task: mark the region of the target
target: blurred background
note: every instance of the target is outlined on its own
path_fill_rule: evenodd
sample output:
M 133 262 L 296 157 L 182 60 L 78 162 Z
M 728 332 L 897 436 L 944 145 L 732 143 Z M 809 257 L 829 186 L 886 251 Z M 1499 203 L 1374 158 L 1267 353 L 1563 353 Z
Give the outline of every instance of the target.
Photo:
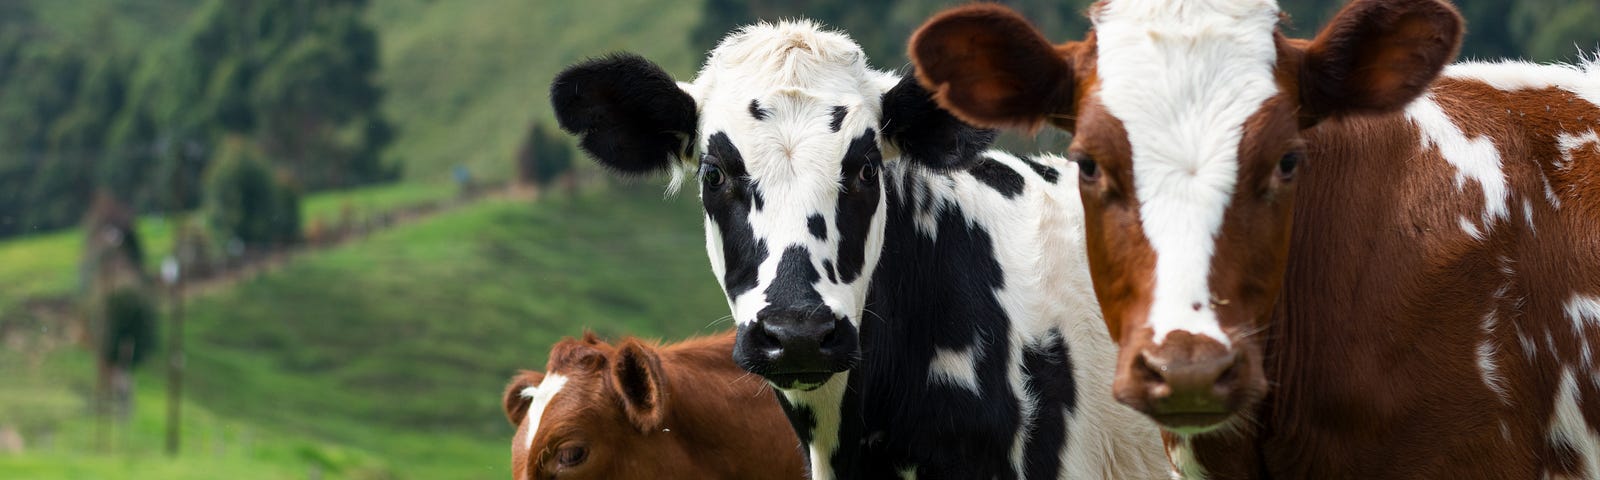
M 809 16 L 855 35 L 879 69 L 905 69 L 904 43 L 912 28 L 951 1 L 605 0 L 0 0 L 0 479 L 192 478 L 420 479 L 507 478 L 509 428 L 500 410 L 500 388 L 517 368 L 541 369 L 550 343 L 583 330 L 671 339 L 728 328 L 726 306 L 707 267 L 694 195 L 663 198 L 662 181 L 618 182 L 597 171 L 554 126 L 546 97 L 549 81 L 566 63 L 623 49 L 646 55 L 683 80 L 691 79 L 705 53 L 731 28 L 756 20 Z M 1600 5 L 1592 0 L 1458 0 L 1470 22 L 1465 57 L 1572 61 L 1600 46 Z M 1087 0 L 1010 1 L 1058 40 L 1081 36 Z M 1296 35 L 1309 37 L 1343 0 L 1284 0 Z M 1058 133 L 1004 138 L 1013 150 L 1057 149 L 1067 141 Z

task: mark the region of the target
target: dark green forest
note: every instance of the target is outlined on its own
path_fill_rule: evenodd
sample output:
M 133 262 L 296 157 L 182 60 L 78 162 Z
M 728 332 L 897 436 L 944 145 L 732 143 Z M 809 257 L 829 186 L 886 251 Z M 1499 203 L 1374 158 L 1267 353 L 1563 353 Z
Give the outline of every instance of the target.
M 110 26 L 126 24 L 101 16 L 99 27 L 88 35 L 67 37 L 33 28 L 32 3 L 6 2 L 0 8 L 0 198 L 0 236 L 53 229 L 77 223 L 95 193 L 105 191 L 140 211 L 189 210 L 200 205 L 212 160 L 232 149 L 256 151 L 269 160 L 270 177 L 285 191 L 316 190 L 365 184 L 395 178 L 397 170 L 380 162 L 379 152 L 395 136 L 391 125 L 377 110 L 382 93 L 373 80 L 378 67 L 378 34 L 362 21 L 365 0 L 208 1 L 198 6 L 166 41 L 130 44 Z M 224 149 L 225 138 L 241 144 Z

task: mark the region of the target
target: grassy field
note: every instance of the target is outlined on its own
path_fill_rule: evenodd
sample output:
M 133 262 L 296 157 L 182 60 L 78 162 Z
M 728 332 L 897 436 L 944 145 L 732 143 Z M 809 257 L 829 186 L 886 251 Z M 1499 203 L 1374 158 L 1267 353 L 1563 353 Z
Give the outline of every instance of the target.
M 0 292 L 0 312 L 7 312 L 24 299 L 68 296 L 78 291 L 79 276 L 78 263 L 82 254 L 83 240 L 81 228 L 73 228 L 64 230 L 0 241 L 0 285 L 7 285 Z M 455 187 L 449 184 L 416 182 L 377 186 L 314 194 L 308 197 L 303 205 L 303 220 L 307 225 L 319 221 L 329 225 L 338 222 L 347 210 L 357 218 L 368 217 L 402 208 L 435 203 L 450 199 L 455 193 Z M 151 216 L 140 220 L 138 227 L 150 268 L 153 272 L 161 259 L 172 251 L 173 240 L 171 223 L 160 217 Z
M 252 470 L 239 478 L 301 478 L 314 467 L 330 478 L 504 478 L 509 430 L 500 412 L 499 389 L 515 368 L 539 368 L 552 341 L 591 328 L 610 337 L 624 332 L 674 338 L 726 328 L 725 306 L 705 265 L 703 240 L 692 198 L 662 200 L 657 186 L 640 186 L 570 199 L 555 196 L 536 204 L 510 200 L 490 200 L 329 250 L 304 254 L 281 269 L 190 302 L 190 389 L 196 428 L 184 461 L 171 463 L 159 457 L 162 376 L 154 368 L 141 373 L 139 408 L 120 454 L 80 455 L 92 447 L 89 424 L 81 415 L 91 369 L 83 352 L 62 349 L 30 369 L 0 394 L 0 410 L 29 419 L 0 417 L 0 421 L 36 431 L 57 424 L 53 446 L 20 456 L 0 456 L 0 478 L 221 478 L 207 472 Z M 0 356 L 0 365 L 27 363 Z
M 659 185 L 607 188 L 572 200 L 557 193 L 536 204 L 495 199 L 463 207 L 325 250 L 302 253 L 269 273 L 190 300 L 189 388 L 183 456 L 175 461 L 160 455 L 165 379 L 157 361 L 139 371 L 135 411 L 128 425 L 116 430 L 110 451 L 99 449 L 87 405 L 94 369 L 90 358 L 59 325 L 37 324 L 40 345 L 0 345 L 0 427 L 18 428 L 28 443 L 24 454 L 0 454 L 0 479 L 182 479 L 241 478 L 452 479 L 505 478 L 510 430 L 500 413 L 499 390 L 514 369 L 542 367 L 549 343 L 589 327 L 609 337 L 626 333 L 676 338 L 727 327 L 726 306 L 706 265 L 700 220 L 690 197 L 662 201 Z M 385 156 L 403 168 L 404 183 L 313 195 L 305 201 L 304 221 L 334 223 L 348 210 L 360 216 L 449 199 L 456 192 L 448 180 L 452 167 L 465 164 L 478 179 L 499 180 L 511 175 L 511 156 L 531 121 L 549 121 L 548 82 L 561 67 L 578 59 L 624 49 L 644 54 L 684 79 L 693 74 L 704 52 L 688 47 L 687 35 L 699 18 L 700 0 L 670 5 L 642 0 L 372 0 L 368 18 L 381 31 L 383 107 L 400 131 Z M 52 36 L 65 39 L 104 34 L 114 43 L 155 48 L 181 26 L 197 0 L 32 2 Z M 77 290 L 81 232 L 73 229 L 0 241 L 0 323 L 28 298 L 68 298 Z M 171 224 L 148 217 L 138 225 L 152 263 L 172 249 Z
M 702 0 L 665 3 L 651 0 L 376 0 L 369 6 L 369 17 L 382 34 L 381 83 L 387 91 L 383 106 L 400 129 L 400 137 L 388 152 L 410 179 L 444 179 L 453 165 L 464 164 L 481 178 L 507 178 L 512 172 L 511 159 L 531 121 L 554 122 L 547 99 L 549 82 L 563 66 L 583 58 L 621 50 L 635 51 L 659 63 L 676 77 L 687 79 L 695 72 L 705 52 L 690 47 L 687 36 L 700 17 Z

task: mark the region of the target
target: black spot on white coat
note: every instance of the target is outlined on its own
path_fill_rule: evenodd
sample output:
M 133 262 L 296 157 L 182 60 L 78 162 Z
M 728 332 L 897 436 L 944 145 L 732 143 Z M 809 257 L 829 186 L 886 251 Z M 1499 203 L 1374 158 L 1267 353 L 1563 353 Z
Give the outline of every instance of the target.
M 881 159 L 874 130 L 868 129 L 853 140 L 847 149 L 841 173 L 845 186 L 837 200 L 835 220 L 839 238 L 837 266 L 840 281 L 850 283 L 856 280 L 863 271 L 865 264 L 867 238 L 879 205 L 882 176 L 877 176 L 868 181 L 863 181 L 857 174 L 865 164 L 881 164 Z
M 831 112 L 830 128 L 832 132 L 838 132 L 841 130 L 843 122 L 848 112 L 847 106 L 833 106 Z
M 819 214 L 813 214 L 808 217 L 807 222 L 808 229 L 813 236 L 819 240 L 827 240 L 827 226 L 823 217 Z
M 1009 199 L 1014 198 L 1022 192 L 1024 187 L 1024 179 L 1020 173 L 1001 163 L 992 159 L 986 159 L 968 170 L 977 180 L 994 189 Z
M 748 107 L 748 111 L 753 118 L 759 122 L 768 118 L 768 113 L 761 108 L 758 100 L 752 99 Z
M 757 239 L 749 220 L 752 203 L 758 203 L 759 196 L 753 190 L 746 179 L 745 168 L 741 153 L 732 144 L 725 133 L 719 132 L 712 135 L 708 142 L 706 162 L 714 163 L 724 172 L 725 180 L 719 188 L 702 184 L 702 203 L 705 211 L 717 230 L 722 241 L 722 259 L 726 262 L 723 281 L 728 297 L 734 298 L 756 287 L 759 265 L 767 258 L 768 250 L 765 241 Z
M 1027 165 L 1039 175 L 1047 182 L 1051 184 L 1055 184 L 1059 181 L 1060 173 L 1056 168 L 1039 163 L 1031 158 L 1026 156 L 1022 156 L 1018 158 Z

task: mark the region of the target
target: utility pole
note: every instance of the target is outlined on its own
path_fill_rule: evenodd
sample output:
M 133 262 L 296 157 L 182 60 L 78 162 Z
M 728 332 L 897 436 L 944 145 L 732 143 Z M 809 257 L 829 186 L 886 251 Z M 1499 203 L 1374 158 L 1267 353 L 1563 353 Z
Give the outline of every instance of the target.
M 162 277 L 169 287 L 171 299 L 171 314 L 169 320 L 168 361 L 168 412 L 166 435 L 166 451 L 169 456 L 176 457 L 179 452 L 181 427 L 180 409 L 181 405 L 182 379 L 184 368 L 183 345 L 184 308 L 183 281 L 180 259 L 184 255 L 181 251 L 164 259 L 161 268 Z

